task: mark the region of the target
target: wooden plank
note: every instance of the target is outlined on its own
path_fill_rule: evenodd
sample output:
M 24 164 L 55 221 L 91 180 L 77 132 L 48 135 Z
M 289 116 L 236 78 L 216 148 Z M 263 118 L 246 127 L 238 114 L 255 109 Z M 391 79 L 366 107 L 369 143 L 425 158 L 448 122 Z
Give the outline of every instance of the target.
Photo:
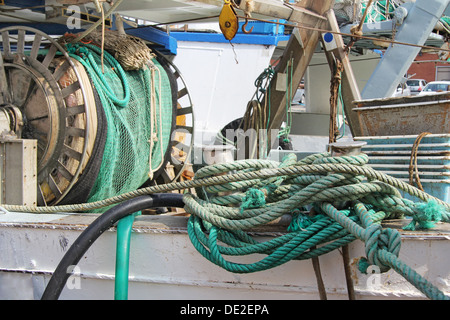
M 84 4 L 90 2 L 92 2 L 92 0 L 59 0 L 58 2 L 62 4 L 75 5 L 79 5 Z M 108 0 L 97 0 L 100 2 L 105 2 Z
M 348 55 L 344 52 L 345 45 L 341 35 L 337 34 L 334 34 L 334 38 L 336 42 L 337 48 L 334 52 L 336 58 L 342 63 L 344 68 L 342 76 L 342 92 L 344 104 L 344 111 L 353 136 L 360 136 L 362 132 L 361 122 L 359 120 L 358 113 L 351 110 L 354 108 L 354 101 L 361 101 L 361 95 L 349 60 Z M 340 32 L 338 24 L 333 10 L 330 10 L 326 15 L 328 19 L 330 30 L 334 32 Z
M 251 15 L 253 13 L 264 15 L 273 18 L 285 19 L 294 22 L 300 22 L 304 25 L 310 26 L 314 26 L 317 20 L 322 20 L 325 22 L 326 18 L 322 15 L 326 10 L 322 10 L 322 6 L 327 6 L 329 1 L 318 1 L 304 0 L 297 4 L 290 4 L 268 0 L 253 0 Z M 246 11 L 246 1 L 241 1 L 239 7 L 241 10 Z

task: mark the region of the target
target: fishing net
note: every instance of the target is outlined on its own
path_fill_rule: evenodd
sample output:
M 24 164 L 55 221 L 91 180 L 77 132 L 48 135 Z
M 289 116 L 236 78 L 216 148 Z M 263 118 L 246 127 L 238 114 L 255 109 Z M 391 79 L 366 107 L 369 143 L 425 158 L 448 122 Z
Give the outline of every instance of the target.
M 377 1 L 373 2 L 365 19 L 365 23 L 371 23 L 389 20 L 393 19 L 395 9 L 400 6 L 404 2 L 397 0 L 398 1 L 390 0 L 386 0 L 382 1 Z M 366 9 L 367 3 L 363 3 L 362 8 L 364 12 Z
M 348 23 L 352 23 L 359 22 L 363 15 L 367 7 L 369 0 L 337 0 L 334 7 L 336 17 L 340 25 Z M 364 23 L 371 23 L 389 20 L 393 18 L 395 9 L 405 2 L 404 0 L 381 0 L 379 1 L 374 1 L 371 5 L 365 19 Z
M 96 180 L 89 194 L 88 202 L 101 200 L 137 189 L 145 183 L 164 164 L 166 151 L 169 145 L 173 119 L 173 101 L 171 84 L 168 76 L 162 65 L 153 56 L 141 69 L 125 71 L 117 61 L 105 50 L 102 63 L 100 48 L 90 44 L 77 43 L 65 45 L 70 55 L 82 63 L 92 80 L 101 102 L 107 121 L 107 129 L 106 140 L 100 169 Z M 101 208 L 102 212 L 108 208 Z
M 83 38 L 83 41 L 92 42 L 99 42 L 102 37 L 107 40 L 104 43 L 104 49 L 108 51 L 120 64 L 125 70 L 137 70 L 143 68 L 146 64 L 146 62 L 152 58 L 152 54 L 150 50 L 141 39 L 130 35 L 120 33 L 113 30 L 105 30 L 105 32 L 102 36 L 102 32 L 98 30 L 95 30 Z

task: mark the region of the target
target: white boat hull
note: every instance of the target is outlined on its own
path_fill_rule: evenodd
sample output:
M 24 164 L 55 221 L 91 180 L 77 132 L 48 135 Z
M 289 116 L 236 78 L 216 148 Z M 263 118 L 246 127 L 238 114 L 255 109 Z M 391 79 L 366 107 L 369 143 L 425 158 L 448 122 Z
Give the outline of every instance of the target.
M 237 274 L 231 273 L 211 263 L 198 253 L 189 240 L 186 226 L 187 216 L 140 216 L 135 220 L 131 242 L 130 271 L 128 298 L 153 300 L 162 299 L 212 300 L 319 299 L 316 278 L 311 261 L 292 261 L 270 270 L 248 274 Z M 53 272 L 61 259 L 86 226 L 94 220 L 95 215 L 58 215 L 15 213 L 0 214 L 0 251 L 2 255 L 0 262 L 0 299 L 40 299 Z M 114 299 L 114 289 L 116 230 L 112 228 L 100 236 L 83 257 L 61 293 L 60 299 Z M 402 232 L 402 246 L 399 258 L 446 294 L 450 293 L 448 285 L 450 281 L 449 256 L 445 253 L 450 251 L 449 227 L 445 224 L 438 224 L 435 230 L 424 232 Z M 356 259 L 365 255 L 362 241 L 355 240 L 349 247 L 356 299 L 426 299 L 426 297 L 402 277 L 392 270 L 384 274 L 363 275 L 356 269 Z M 328 299 L 348 299 L 342 255 L 336 250 L 319 258 L 322 275 Z M 262 257 L 256 257 L 232 258 L 237 262 L 248 263 Z M 261 239 L 278 235 L 273 230 L 257 234 Z

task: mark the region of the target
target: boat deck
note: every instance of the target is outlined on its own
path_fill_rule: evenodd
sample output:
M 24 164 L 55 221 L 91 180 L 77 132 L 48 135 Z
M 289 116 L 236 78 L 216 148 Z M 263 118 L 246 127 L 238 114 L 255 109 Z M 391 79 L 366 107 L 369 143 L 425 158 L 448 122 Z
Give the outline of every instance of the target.
M 164 214 L 160 215 L 141 215 L 135 220 L 131 242 L 129 292 L 129 299 L 308 299 L 319 299 L 316 278 L 311 261 L 293 261 L 269 270 L 248 274 L 237 274 L 229 272 L 211 263 L 198 253 L 190 241 L 187 232 L 187 216 L 180 214 Z M 98 215 L 94 214 L 36 214 L 11 212 L 0 214 L 0 246 L 5 258 L 0 261 L 0 298 L 39 299 L 58 263 L 79 235 Z M 450 275 L 448 268 L 449 258 L 444 253 L 450 251 L 450 225 L 439 222 L 434 229 L 425 231 L 402 231 L 402 247 L 399 258 L 409 266 L 447 294 L 449 293 Z M 61 295 L 60 299 L 114 299 L 116 228 L 109 228 L 90 248 L 80 262 L 76 274 L 80 280 L 75 288 L 66 286 Z M 349 245 L 353 283 L 357 299 L 425 299 L 424 295 L 392 270 L 382 274 L 364 275 L 357 270 L 356 263 L 359 257 L 365 256 L 363 242 L 356 240 Z M 329 299 L 348 299 L 341 250 L 335 250 L 319 258 L 322 274 Z M 291 219 L 286 216 L 273 223 L 251 231 L 257 239 L 265 240 L 283 234 Z M 249 257 L 229 257 L 233 262 L 248 263 L 261 259 L 261 254 Z M 408 220 L 393 220 L 385 222 L 385 227 L 400 228 L 407 224 Z

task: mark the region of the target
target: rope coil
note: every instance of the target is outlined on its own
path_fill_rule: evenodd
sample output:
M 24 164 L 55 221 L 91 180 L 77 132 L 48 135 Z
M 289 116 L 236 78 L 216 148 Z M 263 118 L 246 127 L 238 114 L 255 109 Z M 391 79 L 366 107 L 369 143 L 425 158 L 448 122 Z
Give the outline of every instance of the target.
M 292 260 L 301 260 L 313 258 L 341 247 L 357 239 L 362 240 L 365 244 L 366 257 L 361 259 L 360 270 L 365 273 L 369 265 L 377 265 L 383 273 L 393 268 L 431 299 L 449 299 L 444 294 L 398 259 L 401 245 L 401 237 L 398 230 L 381 228 L 382 219 L 410 216 L 415 221 L 419 217 L 420 205 L 403 198 L 398 190 L 388 183 L 371 178 L 365 180 L 364 175 L 332 172 L 317 172 L 312 174 L 294 176 L 288 175 L 269 175 L 243 182 L 222 183 L 219 187 L 203 187 L 198 197 L 187 193 L 184 198 L 185 210 L 191 214 L 188 224 L 188 234 L 195 248 L 207 259 L 228 271 L 238 273 L 249 273 L 270 269 Z M 275 171 L 281 168 L 298 168 L 321 164 L 337 166 L 348 165 L 366 170 L 367 155 L 332 157 L 328 152 L 297 161 L 295 154 L 290 154 L 275 168 L 276 163 L 265 160 L 247 160 L 209 166 L 199 171 L 193 181 L 218 174 L 224 174 L 231 171 L 244 171 L 242 173 Z M 292 216 L 292 221 L 285 235 L 261 243 L 252 238 L 249 233 L 253 228 L 269 223 L 287 214 Z M 257 262 L 246 264 L 229 261 L 223 256 L 242 256 L 258 253 L 267 255 Z M 428 215 L 426 219 L 437 221 L 448 221 L 448 205 L 434 209 L 442 210 L 443 214 Z
M 416 272 L 397 258 L 401 243 L 398 231 L 381 229 L 380 223 L 383 219 L 407 216 L 413 217 L 413 223 L 419 222 L 419 227 L 430 227 L 430 223 L 438 221 L 450 222 L 450 205 L 402 181 L 377 171 L 366 165 L 368 159 L 367 155 L 331 157 L 329 153 L 310 155 L 301 161 L 297 161 L 294 154 L 289 155 L 277 166 L 276 162 L 265 160 L 245 160 L 205 167 L 198 171 L 195 178 L 191 180 L 147 187 L 103 200 L 85 204 L 47 207 L 4 205 L 3 210 L 25 212 L 54 212 L 86 210 L 112 205 L 141 195 L 195 188 L 205 194 L 205 200 L 187 192 L 184 197 L 185 208 L 191 215 L 188 221 L 188 234 L 194 246 L 205 258 L 231 272 L 242 273 L 256 272 L 276 267 L 289 261 L 314 258 L 344 246 L 358 238 L 366 243 L 366 258 L 360 259 L 360 269 L 364 272 L 370 264 L 375 264 L 384 270 L 391 268 L 403 276 L 430 299 L 450 299 Z M 251 237 L 246 231 L 279 218 L 286 213 L 293 217 L 287 233 L 273 239 L 260 243 Z M 249 187 L 267 190 L 266 203 L 259 208 L 249 208 L 241 211 L 240 205 Z M 245 264 L 227 261 L 222 255 L 245 255 L 253 253 L 260 253 L 268 255 L 257 263 Z M 233 202 L 222 205 L 214 204 L 212 200 L 231 195 L 229 189 L 238 193 Z M 415 203 L 401 197 L 397 188 L 429 203 Z M 306 206 L 311 206 L 310 215 L 303 212 Z M 227 246 L 218 245 L 218 241 L 224 242 Z

